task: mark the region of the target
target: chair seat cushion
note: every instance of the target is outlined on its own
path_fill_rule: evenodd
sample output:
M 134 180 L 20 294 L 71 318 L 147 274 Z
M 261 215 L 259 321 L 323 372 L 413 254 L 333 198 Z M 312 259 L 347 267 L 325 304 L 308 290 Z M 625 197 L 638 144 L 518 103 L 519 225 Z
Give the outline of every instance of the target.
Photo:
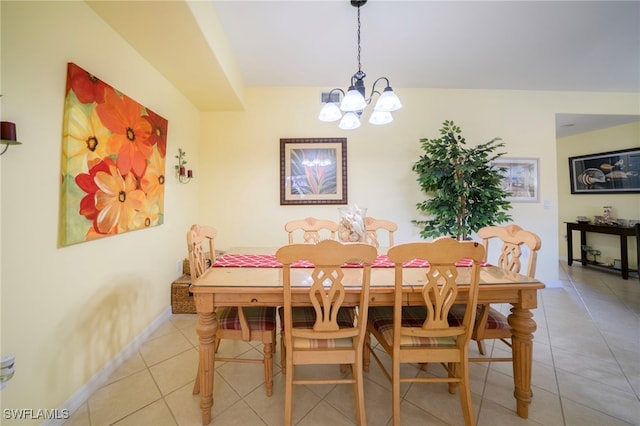
M 251 330 L 263 330 L 268 331 L 275 330 L 276 322 L 276 314 L 275 307 L 245 307 L 244 310 L 247 321 Z M 237 307 L 216 308 L 216 314 L 218 321 L 218 326 L 220 329 L 235 330 L 241 330 L 241 325 Z
M 490 306 L 486 329 L 496 329 L 509 330 L 511 329 L 506 316 Z M 454 305 L 450 311 L 448 317 L 448 321 L 451 326 L 456 326 L 461 325 L 463 320 L 466 309 L 464 305 Z M 483 305 L 478 305 L 477 309 L 476 320 L 480 314 Z
M 325 349 L 348 348 L 353 348 L 353 338 L 331 339 L 310 339 L 304 338 L 294 337 L 293 342 L 293 347 L 297 349 Z
M 391 345 L 393 341 L 393 307 L 373 307 L 369 309 L 369 324 L 384 338 L 388 345 Z M 456 340 L 452 337 L 426 337 L 410 336 L 402 335 L 400 343 L 400 347 L 451 347 L 456 345 Z M 422 327 L 426 317 L 426 308 L 421 306 L 402 307 L 402 327 Z

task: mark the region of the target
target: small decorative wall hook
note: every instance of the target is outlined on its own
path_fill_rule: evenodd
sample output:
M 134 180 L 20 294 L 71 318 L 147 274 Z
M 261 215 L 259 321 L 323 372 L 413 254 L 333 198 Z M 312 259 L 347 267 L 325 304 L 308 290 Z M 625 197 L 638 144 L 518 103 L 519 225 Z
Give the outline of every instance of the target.
M 176 176 L 179 182 L 184 184 L 189 183 L 193 176 L 193 171 L 190 169 L 187 170 L 185 166 L 188 162 L 185 160 L 186 152 L 179 148 L 179 152 L 177 156 L 174 156 L 178 159 L 178 163 L 175 167 L 176 171 Z

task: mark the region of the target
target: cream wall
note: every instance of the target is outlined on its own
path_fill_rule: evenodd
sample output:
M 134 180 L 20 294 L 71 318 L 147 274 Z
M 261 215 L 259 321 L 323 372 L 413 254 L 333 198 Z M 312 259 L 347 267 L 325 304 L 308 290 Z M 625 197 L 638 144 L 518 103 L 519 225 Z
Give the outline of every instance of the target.
M 1 392 L 2 408 L 58 409 L 157 319 L 170 312 L 170 284 L 176 276 L 176 263 L 186 255 L 185 231 L 197 218 L 197 185 L 179 185 L 171 173 L 179 146 L 186 151 L 189 165 L 198 171 L 199 113 L 174 87 L 109 27 L 83 2 L 2 2 L 1 42 L 2 54 L 2 118 L 16 122 L 22 146 L 10 148 L 0 159 L 1 166 L 2 298 L 1 336 L 2 354 L 17 354 L 15 375 Z M 67 62 L 74 62 L 169 120 L 164 225 L 63 248 L 57 245 L 61 141 Z
M 1 42 L 2 54 L 2 117 L 16 121 L 22 145 L 0 157 L 1 235 L 1 352 L 17 354 L 16 374 L 2 393 L 2 408 L 59 408 L 75 395 L 110 362 L 167 312 L 176 262 L 184 256 L 184 232 L 192 222 L 211 223 L 219 229 L 219 248 L 237 245 L 278 245 L 286 242 L 282 224 L 287 220 L 311 215 L 337 219 L 336 206 L 279 206 L 279 139 L 295 137 L 348 137 L 349 200 L 369 208 L 369 215 L 395 220 L 400 226 L 397 242 L 417 240 L 419 231 L 409 222 L 418 217 L 414 204 L 422 200 L 411 166 L 421 153 L 418 139 L 437 137 L 442 120 L 454 119 L 471 145 L 502 136 L 509 156 L 540 158 L 540 203 L 514 204 L 513 220 L 539 233 L 543 241 L 538 270 L 540 278 L 549 283 L 557 279 L 558 243 L 558 195 L 554 114 L 560 112 L 583 113 L 640 114 L 637 94 L 614 94 L 410 89 L 395 87 L 405 104 L 391 125 L 376 128 L 368 124 L 353 132 L 341 132 L 336 125 L 318 122 L 320 88 L 246 88 L 246 113 L 201 113 L 82 2 L 2 2 Z M 65 248 L 57 248 L 61 132 L 66 63 L 71 60 L 169 120 L 164 225 Z M 171 173 L 178 147 L 183 148 L 196 177 L 190 185 L 177 184 Z
M 558 139 L 557 149 L 558 167 L 558 192 L 560 196 L 560 215 L 558 224 L 560 255 L 562 259 L 567 259 L 566 226 L 564 222 L 575 221 L 577 216 L 586 216 L 593 220 L 594 215 L 602 215 L 604 206 L 613 206 L 613 218 L 635 219 L 640 221 L 640 194 L 571 194 L 568 161 L 569 157 L 630 148 L 640 148 L 640 121 L 631 124 L 623 125 L 564 138 Z M 614 236 L 588 233 L 587 237 L 589 245 L 602 251 L 602 255 L 598 257 L 598 261 L 607 261 L 613 259 L 620 259 L 619 236 Z M 634 239 L 630 238 L 628 242 L 629 246 L 630 266 L 636 268 L 637 261 L 635 255 L 637 248 Z M 578 231 L 573 234 L 573 258 L 580 259 L 580 239 Z

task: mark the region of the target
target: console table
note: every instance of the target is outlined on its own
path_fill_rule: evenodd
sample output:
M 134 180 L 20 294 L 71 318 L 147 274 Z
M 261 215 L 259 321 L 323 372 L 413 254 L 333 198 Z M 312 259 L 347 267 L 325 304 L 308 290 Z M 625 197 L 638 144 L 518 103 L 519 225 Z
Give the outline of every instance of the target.
M 628 279 L 629 274 L 628 247 L 627 241 L 628 237 L 635 237 L 636 243 L 636 248 L 637 264 L 640 265 L 640 224 L 630 227 L 625 227 L 602 225 L 597 225 L 585 223 L 566 222 L 567 226 L 567 236 L 568 266 L 572 265 L 573 259 L 573 244 L 572 231 L 580 231 L 581 253 L 581 258 L 580 260 L 582 265 L 595 265 L 601 267 L 607 267 L 607 266 L 587 259 L 586 253 L 583 248 L 587 244 L 586 237 L 586 232 L 605 234 L 618 235 L 620 239 L 621 273 L 623 279 Z M 607 268 L 614 269 L 612 266 Z

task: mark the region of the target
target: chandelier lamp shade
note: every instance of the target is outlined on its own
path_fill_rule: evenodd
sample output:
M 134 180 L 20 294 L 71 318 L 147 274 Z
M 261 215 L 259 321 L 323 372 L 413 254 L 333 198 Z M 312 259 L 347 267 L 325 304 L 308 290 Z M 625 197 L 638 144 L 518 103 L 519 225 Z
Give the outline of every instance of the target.
M 358 51 L 357 56 L 358 70 L 351 78 L 350 85 L 346 93 L 341 88 L 335 88 L 323 96 L 324 105 L 319 114 L 319 120 L 325 122 L 334 122 L 340 120 L 339 128 L 346 130 L 359 128 L 362 115 L 365 109 L 372 101 L 374 95 L 378 95 L 378 99 L 370 116 L 369 123 L 377 125 L 381 125 L 389 123 L 393 120 L 392 113 L 402 107 L 400 100 L 391 87 L 387 77 L 381 77 L 375 80 L 370 94 L 367 98 L 364 80 L 366 75 L 361 68 L 361 36 L 360 7 L 364 5 L 367 0 L 350 0 L 352 6 L 357 7 L 357 43 Z M 338 93 L 342 95 L 342 99 L 338 107 L 339 97 Z M 383 84 L 385 85 L 384 89 L 379 91 Z

